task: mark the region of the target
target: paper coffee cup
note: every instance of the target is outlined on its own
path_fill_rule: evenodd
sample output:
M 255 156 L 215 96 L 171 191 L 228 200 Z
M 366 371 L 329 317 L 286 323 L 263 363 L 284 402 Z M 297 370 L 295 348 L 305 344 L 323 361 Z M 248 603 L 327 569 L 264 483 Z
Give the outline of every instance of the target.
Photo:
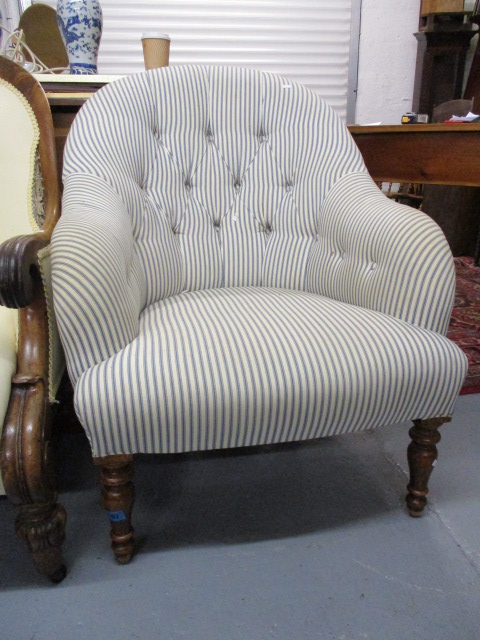
M 153 69 L 161 67 L 165 67 L 169 65 L 170 38 L 168 34 L 153 32 L 146 33 L 143 33 L 141 38 L 145 65 L 145 70 Z

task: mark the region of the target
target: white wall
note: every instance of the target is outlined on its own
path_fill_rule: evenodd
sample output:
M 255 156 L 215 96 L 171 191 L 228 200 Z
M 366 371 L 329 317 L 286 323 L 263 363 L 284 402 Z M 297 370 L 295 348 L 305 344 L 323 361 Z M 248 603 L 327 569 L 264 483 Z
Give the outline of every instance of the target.
M 385 124 L 399 124 L 402 113 L 411 110 L 417 48 L 417 41 L 413 34 L 418 30 L 420 0 L 362 0 L 361 29 L 359 52 L 358 87 L 355 122 L 359 124 L 378 122 Z
M 399 124 L 402 114 L 411 110 L 417 50 L 417 40 L 413 34 L 417 32 L 421 0 L 362 0 L 360 45 L 359 50 L 358 86 L 355 121 L 358 125 L 379 122 L 386 124 Z M 477 40 L 476 36 L 472 42 L 466 64 L 465 83 Z M 473 10 L 474 0 L 465 0 L 464 6 L 465 10 Z

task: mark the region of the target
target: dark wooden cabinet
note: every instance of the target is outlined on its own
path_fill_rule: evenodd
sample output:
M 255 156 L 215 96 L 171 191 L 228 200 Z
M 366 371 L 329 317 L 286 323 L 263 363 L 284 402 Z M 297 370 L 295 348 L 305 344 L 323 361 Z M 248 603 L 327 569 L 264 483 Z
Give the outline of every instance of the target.
M 427 16 L 424 23 L 420 23 L 421 28 L 419 32 L 414 34 L 418 42 L 412 110 L 417 113 L 428 114 L 431 118 L 434 107 L 444 102 L 462 97 L 463 83 L 466 57 L 472 37 L 477 33 L 477 27 L 470 22 L 466 12 L 461 13 L 437 14 Z

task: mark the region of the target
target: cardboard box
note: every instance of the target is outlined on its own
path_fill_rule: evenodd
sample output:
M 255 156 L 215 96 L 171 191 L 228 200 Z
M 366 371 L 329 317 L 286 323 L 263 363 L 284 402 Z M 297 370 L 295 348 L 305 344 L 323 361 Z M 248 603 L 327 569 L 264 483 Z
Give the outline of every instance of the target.
M 421 16 L 426 16 L 424 15 L 439 13 L 460 12 L 464 12 L 464 0 L 422 0 L 421 7 Z

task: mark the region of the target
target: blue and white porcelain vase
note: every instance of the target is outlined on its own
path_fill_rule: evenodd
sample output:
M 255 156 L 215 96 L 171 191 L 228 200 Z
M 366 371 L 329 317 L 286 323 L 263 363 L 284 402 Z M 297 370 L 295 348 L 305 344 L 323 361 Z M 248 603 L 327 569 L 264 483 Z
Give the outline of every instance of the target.
M 62 38 L 66 46 L 70 67 L 70 74 L 97 74 L 97 58 L 102 32 L 103 18 L 101 6 L 98 0 L 57 0 L 57 20 Z

